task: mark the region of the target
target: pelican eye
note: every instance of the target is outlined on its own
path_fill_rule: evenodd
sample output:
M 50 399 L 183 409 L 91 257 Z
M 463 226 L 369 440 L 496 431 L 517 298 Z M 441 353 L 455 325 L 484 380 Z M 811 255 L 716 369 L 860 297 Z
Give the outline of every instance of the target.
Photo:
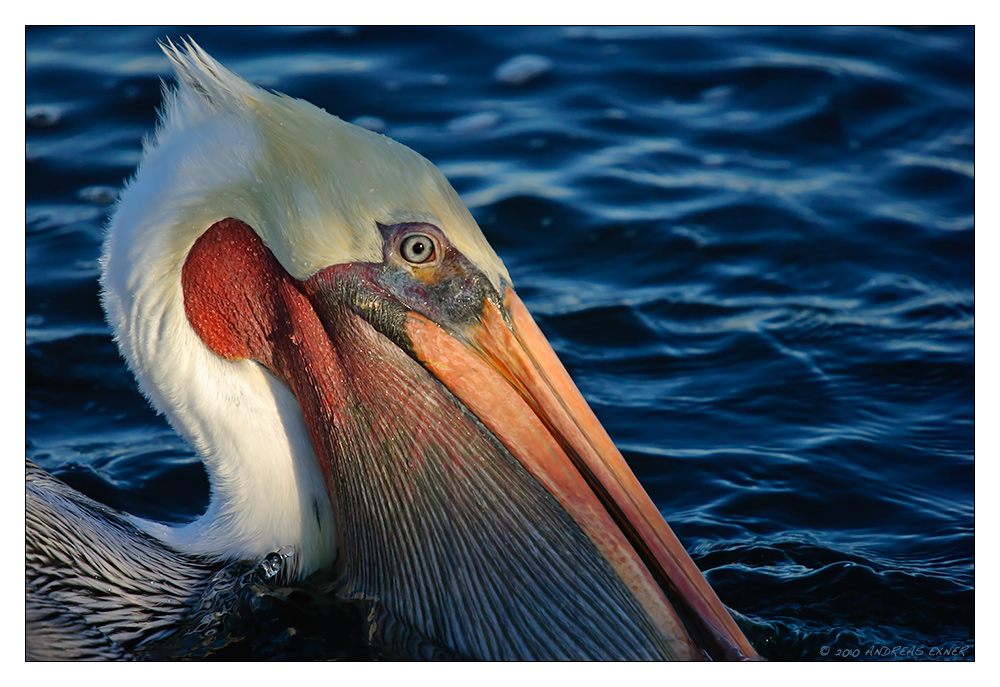
M 403 258 L 408 262 L 412 264 L 423 264 L 433 259 L 435 255 L 435 245 L 433 239 L 424 234 L 414 233 L 406 237 L 402 242 L 400 246 L 400 252 Z

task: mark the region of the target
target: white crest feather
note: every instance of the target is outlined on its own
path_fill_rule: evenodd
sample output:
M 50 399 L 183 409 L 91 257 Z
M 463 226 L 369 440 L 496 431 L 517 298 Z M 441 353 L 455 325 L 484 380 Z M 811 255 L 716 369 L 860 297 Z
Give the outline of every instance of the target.
M 355 261 L 381 261 L 381 239 L 376 227 L 404 221 L 423 221 L 437 225 L 460 251 L 483 271 L 497 289 L 509 275 L 462 201 L 442 174 L 427 159 L 389 138 L 345 122 L 310 103 L 259 89 L 226 69 L 195 44 L 188 41 L 181 50 L 170 44 L 163 46 L 178 75 L 181 87 L 170 101 L 156 141 L 161 148 L 179 132 L 224 126 L 224 147 L 207 148 L 214 160 L 197 155 L 196 164 L 210 162 L 200 180 L 209 190 L 194 210 L 200 219 L 207 209 L 209 217 L 230 216 L 243 220 L 255 229 L 290 274 L 301 280 L 329 265 Z

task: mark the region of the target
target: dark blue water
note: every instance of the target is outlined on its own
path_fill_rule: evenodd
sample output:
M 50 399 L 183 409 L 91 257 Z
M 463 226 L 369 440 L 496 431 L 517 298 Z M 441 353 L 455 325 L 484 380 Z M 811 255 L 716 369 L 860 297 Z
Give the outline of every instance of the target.
M 170 70 L 155 39 L 191 35 L 221 62 L 257 84 L 294 95 L 389 135 L 430 158 L 452 180 L 511 272 L 516 287 L 661 511 L 764 656 L 780 660 L 973 658 L 974 652 L 974 33 L 973 29 L 765 28 L 460 29 L 56 28 L 26 31 L 26 454 L 74 486 L 115 507 L 166 521 L 190 521 L 208 502 L 201 464 L 138 393 L 103 320 L 97 285 L 101 233 L 117 188 L 135 167 Z M 277 602 L 258 642 L 271 658 L 338 655 L 337 640 L 312 636 L 309 652 L 282 651 L 288 609 Z

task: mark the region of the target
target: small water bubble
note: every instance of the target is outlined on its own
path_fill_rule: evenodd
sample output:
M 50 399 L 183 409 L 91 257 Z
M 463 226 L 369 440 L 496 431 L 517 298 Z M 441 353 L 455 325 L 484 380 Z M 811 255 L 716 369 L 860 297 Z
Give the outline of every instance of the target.
M 501 115 L 496 112 L 480 112 L 458 117 L 448 122 L 447 126 L 448 130 L 454 133 L 469 133 L 489 129 L 493 127 L 501 121 Z
M 277 554 L 270 554 L 262 563 L 261 565 L 266 578 L 272 577 L 280 571 L 282 560 Z
M 62 117 L 62 110 L 54 105 L 31 105 L 26 108 L 26 121 L 29 126 L 40 128 L 46 128 L 54 126 L 59 123 Z
M 494 78 L 505 85 L 519 86 L 536 79 L 553 69 L 554 62 L 549 58 L 540 55 L 524 54 L 512 58 L 497 67 L 494 73 Z
M 259 563 L 257 567 L 259 572 L 265 580 L 270 579 L 279 573 L 286 559 L 294 555 L 294 549 L 291 547 L 283 547 L 277 551 L 269 554 Z

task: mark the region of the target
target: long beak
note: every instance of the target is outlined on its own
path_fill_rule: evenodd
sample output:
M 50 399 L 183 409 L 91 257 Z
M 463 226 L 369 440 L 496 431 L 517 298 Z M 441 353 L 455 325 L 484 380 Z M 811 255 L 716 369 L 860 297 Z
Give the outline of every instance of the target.
M 362 263 L 329 267 L 302 283 L 289 276 L 248 225 L 228 218 L 208 229 L 189 252 L 182 275 L 186 314 L 193 328 L 212 351 L 227 360 L 255 359 L 284 381 L 295 394 L 324 472 L 337 519 L 338 567 L 345 597 L 371 602 L 415 631 L 463 655 L 486 657 L 669 657 L 678 659 L 758 657 L 638 483 L 513 290 L 479 299 L 483 305 L 436 312 L 444 327 L 386 294 L 386 285 L 419 286 L 390 274 L 380 282 L 381 266 Z
M 517 295 L 507 287 L 502 310 L 488 298 L 480 322 L 457 338 L 424 316 L 410 312 L 405 326 L 417 358 L 468 407 L 563 507 L 595 545 L 616 575 L 624 582 L 645 614 L 680 658 L 760 659 L 654 505 L 593 413 Z

